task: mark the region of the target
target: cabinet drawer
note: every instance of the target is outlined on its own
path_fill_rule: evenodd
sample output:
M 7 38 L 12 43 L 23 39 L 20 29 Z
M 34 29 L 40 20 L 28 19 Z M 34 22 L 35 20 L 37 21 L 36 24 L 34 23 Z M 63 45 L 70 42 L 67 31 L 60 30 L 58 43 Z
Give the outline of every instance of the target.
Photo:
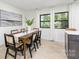
M 68 37 L 69 41 L 79 42 L 79 35 L 69 35 Z
M 68 42 L 67 40 L 68 44 L 68 53 L 67 51 L 68 55 L 68 59 L 79 59 L 79 35 L 68 35 Z M 66 46 L 67 46 L 67 45 L 66 44 Z

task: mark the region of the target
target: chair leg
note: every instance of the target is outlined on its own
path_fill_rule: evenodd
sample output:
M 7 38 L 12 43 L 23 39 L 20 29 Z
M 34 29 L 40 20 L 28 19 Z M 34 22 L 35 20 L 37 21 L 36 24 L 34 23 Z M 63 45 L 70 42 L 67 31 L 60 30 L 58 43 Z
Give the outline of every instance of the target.
M 32 58 L 32 52 L 30 47 L 29 46 L 29 50 L 31 58 Z
M 36 47 L 34 43 L 35 52 L 36 51 Z
M 23 57 L 23 50 L 21 52 Z
M 23 55 L 24 45 L 23 47 L 22 45 L 21 49 L 22 57 Z
M 7 48 L 5 56 L 5 59 L 7 59 L 7 54 L 9 50 L 9 48 Z
M 22 47 L 22 55 L 24 55 L 24 44 Z
M 39 48 L 38 45 L 37 40 L 36 43 L 37 48 Z
M 15 51 L 15 55 L 14 59 L 16 59 L 17 53 L 17 51 Z
M 39 40 L 39 44 L 41 45 L 41 40 Z

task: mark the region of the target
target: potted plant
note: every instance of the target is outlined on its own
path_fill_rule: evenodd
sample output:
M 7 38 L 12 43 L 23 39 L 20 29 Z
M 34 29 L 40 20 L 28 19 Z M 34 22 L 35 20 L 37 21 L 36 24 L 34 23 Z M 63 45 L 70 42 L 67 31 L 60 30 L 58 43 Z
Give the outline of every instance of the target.
M 26 21 L 25 21 L 28 27 L 28 31 L 32 30 L 31 29 L 32 23 L 33 25 L 34 18 L 30 19 L 27 19 L 26 17 Z

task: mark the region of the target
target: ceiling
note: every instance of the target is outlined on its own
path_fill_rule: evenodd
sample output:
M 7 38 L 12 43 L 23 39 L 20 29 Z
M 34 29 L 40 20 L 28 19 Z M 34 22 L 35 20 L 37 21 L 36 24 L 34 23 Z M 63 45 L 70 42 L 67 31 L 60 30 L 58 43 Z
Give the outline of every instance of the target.
M 73 0 L 0 0 L 1 1 L 5 2 L 18 8 L 25 10 L 30 10 L 42 8 L 50 7 L 63 4 L 67 4 L 73 2 Z

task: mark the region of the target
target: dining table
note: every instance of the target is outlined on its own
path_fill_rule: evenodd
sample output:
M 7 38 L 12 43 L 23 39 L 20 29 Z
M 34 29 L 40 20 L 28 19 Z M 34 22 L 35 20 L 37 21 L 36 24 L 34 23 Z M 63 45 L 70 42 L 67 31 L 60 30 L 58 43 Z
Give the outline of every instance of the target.
M 38 32 L 38 30 L 30 30 L 32 31 L 27 31 L 15 34 L 14 33 L 14 37 L 16 40 L 14 41 L 18 42 L 20 38 L 20 40 L 22 40 L 24 47 L 24 59 L 26 59 L 26 45 L 28 41 L 27 40 L 29 39 L 30 35 L 32 35 L 34 33 Z

